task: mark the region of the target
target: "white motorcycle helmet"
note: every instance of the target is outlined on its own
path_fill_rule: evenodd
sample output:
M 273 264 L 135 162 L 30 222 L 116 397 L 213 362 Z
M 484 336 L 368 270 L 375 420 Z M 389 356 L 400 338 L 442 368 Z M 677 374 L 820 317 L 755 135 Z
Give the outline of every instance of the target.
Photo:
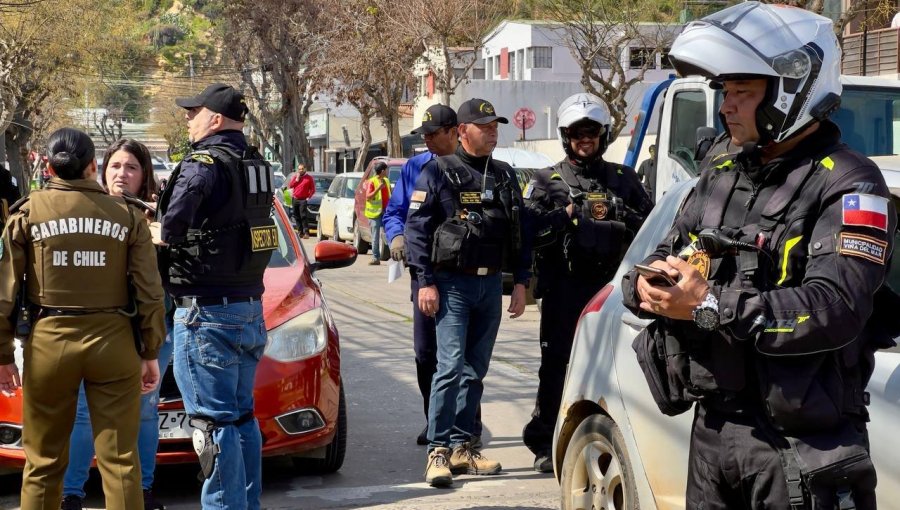
M 581 164 L 585 164 L 600 158 L 605 151 L 609 143 L 611 118 L 609 110 L 605 103 L 597 96 L 586 93 L 579 93 L 569 97 L 562 102 L 558 110 L 557 122 L 559 139 L 568 157 Z M 593 121 L 601 126 L 600 144 L 596 154 L 586 160 L 577 155 L 570 147 L 570 141 L 566 133 L 568 128 L 583 121 Z
M 842 88 L 840 78 L 841 51 L 830 19 L 799 8 L 748 1 L 730 7 L 687 25 L 672 46 L 669 56 L 677 71 L 683 76 L 698 74 L 716 82 L 737 79 L 768 78 L 767 93 L 757 110 L 757 129 L 760 136 L 759 145 L 781 142 L 798 133 L 814 122 L 824 120 L 839 107 Z

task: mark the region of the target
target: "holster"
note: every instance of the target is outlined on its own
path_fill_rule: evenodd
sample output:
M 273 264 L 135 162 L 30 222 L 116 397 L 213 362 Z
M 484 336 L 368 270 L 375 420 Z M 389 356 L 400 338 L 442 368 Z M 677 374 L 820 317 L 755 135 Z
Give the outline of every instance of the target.
M 215 426 L 214 423 L 206 419 L 198 418 L 191 418 L 189 422 L 191 426 L 195 428 L 192 435 L 192 440 L 194 449 L 198 456 L 202 475 L 205 479 L 211 478 L 215 465 L 215 460 L 220 450 L 218 445 L 213 441 L 212 432 Z
M 680 415 L 691 408 L 693 401 L 684 398 L 685 390 L 680 378 L 670 371 L 665 347 L 666 337 L 665 325 L 660 319 L 650 323 L 633 341 L 632 347 L 636 353 L 638 361 L 649 387 L 653 399 L 662 413 L 671 416 Z
M 14 310 L 15 318 L 16 337 L 24 341 L 29 337 L 35 320 L 34 307 L 27 297 L 25 284 L 23 281 L 16 299 L 16 305 Z

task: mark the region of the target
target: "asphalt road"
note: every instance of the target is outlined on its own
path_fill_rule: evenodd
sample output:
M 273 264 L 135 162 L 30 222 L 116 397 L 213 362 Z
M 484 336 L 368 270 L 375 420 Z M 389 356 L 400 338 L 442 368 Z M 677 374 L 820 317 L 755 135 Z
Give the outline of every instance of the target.
M 415 438 L 425 423 L 415 378 L 408 274 L 394 283 L 387 284 L 387 265 L 369 266 L 370 256 L 361 256 L 352 267 L 317 273 L 341 335 L 342 371 L 348 403 L 349 430 L 347 455 L 342 470 L 330 476 L 305 476 L 296 472 L 289 461 L 269 460 L 264 463 L 263 509 L 347 509 L 351 508 L 439 510 L 462 509 L 498 510 L 502 509 L 541 510 L 558 508 L 558 486 L 553 476 L 532 471 L 533 457 L 521 442 L 521 429 L 530 417 L 537 381 L 539 354 L 537 339 L 539 316 L 536 306 L 530 305 L 522 317 L 512 320 L 505 313 L 483 395 L 484 455 L 502 462 L 504 471 L 498 476 L 457 476 L 451 489 L 435 489 L 424 483 L 425 447 L 415 445 Z M 169 510 L 199 509 L 199 487 L 194 466 L 160 466 L 154 491 Z M 18 509 L 19 477 L 0 477 L 0 509 Z M 102 508 L 103 502 L 99 475 L 93 470 L 88 487 L 87 509 Z M 312 256 L 314 240 L 303 241 Z

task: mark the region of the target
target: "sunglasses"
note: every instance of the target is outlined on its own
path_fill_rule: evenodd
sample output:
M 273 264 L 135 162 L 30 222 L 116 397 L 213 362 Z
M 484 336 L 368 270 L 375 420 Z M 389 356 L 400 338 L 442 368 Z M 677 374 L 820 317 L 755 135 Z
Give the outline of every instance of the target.
M 567 128 L 567 136 L 572 139 L 595 138 L 599 137 L 603 132 L 604 130 L 602 126 L 583 126 L 585 127 L 573 128 Z

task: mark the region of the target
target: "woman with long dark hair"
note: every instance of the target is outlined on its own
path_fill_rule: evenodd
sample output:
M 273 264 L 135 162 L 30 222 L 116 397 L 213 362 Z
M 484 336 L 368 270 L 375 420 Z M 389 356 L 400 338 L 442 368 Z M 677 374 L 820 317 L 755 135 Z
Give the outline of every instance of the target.
M 128 206 L 122 198 L 109 196 L 96 180 L 97 171 L 92 140 L 82 131 L 66 128 L 53 132 L 48 143 L 49 162 L 54 176 L 45 190 L 36 190 L 12 212 L 2 234 L 3 253 L 0 257 L 0 390 L 7 395 L 23 386 L 23 446 L 26 458 L 21 495 L 22 510 L 57 510 L 60 506 L 62 481 L 79 388 L 83 381 L 94 430 L 94 442 L 108 510 L 134 510 L 143 506 L 136 446 L 140 416 L 140 394 L 152 391 L 159 382 L 158 352 L 165 335 L 163 293 L 148 225 L 139 209 Z M 30 302 L 34 323 L 24 345 L 24 369 L 21 379 L 13 357 L 14 323 L 10 320 L 20 288 Z M 133 284 L 137 328 L 141 333 L 142 351 L 136 351 L 129 309 L 129 275 Z

